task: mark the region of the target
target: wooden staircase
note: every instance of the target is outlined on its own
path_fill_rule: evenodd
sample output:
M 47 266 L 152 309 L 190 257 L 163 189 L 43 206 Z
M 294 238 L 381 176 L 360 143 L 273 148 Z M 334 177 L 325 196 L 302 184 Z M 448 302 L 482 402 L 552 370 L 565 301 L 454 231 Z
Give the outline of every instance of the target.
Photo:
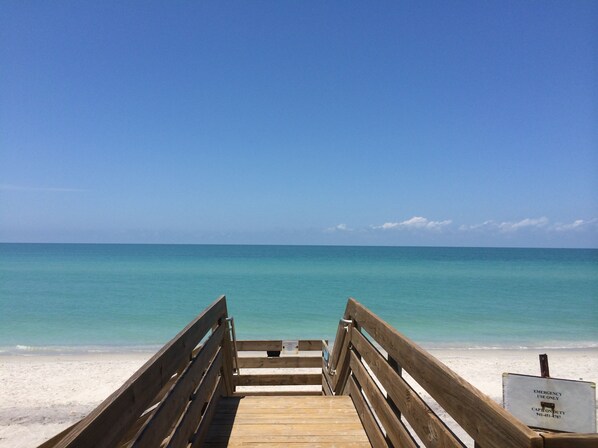
M 598 448 L 598 434 L 553 434 L 532 430 L 516 419 L 494 402 L 355 300 L 349 299 L 345 312 L 339 323 L 332 354 L 326 341 L 297 341 L 293 350 L 283 341 L 235 341 L 234 323 L 228 316 L 225 297 L 221 297 L 213 303 L 158 352 L 123 385 L 85 418 L 41 445 L 42 448 L 143 447 L 281 447 L 290 448 L 313 447 L 464 447 L 463 443 L 406 379 L 405 373 L 429 394 L 481 448 Z

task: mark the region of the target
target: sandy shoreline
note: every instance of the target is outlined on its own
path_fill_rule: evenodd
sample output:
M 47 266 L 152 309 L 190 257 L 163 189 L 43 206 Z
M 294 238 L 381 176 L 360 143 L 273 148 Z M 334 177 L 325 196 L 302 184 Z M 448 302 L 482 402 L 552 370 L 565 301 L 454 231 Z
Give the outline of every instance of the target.
M 29 356 L 0 356 L 0 447 L 34 447 L 83 417 L 116 389 L 150 357 L 152 353 Z M 502 403 L 502 372 L 508 372 L 539 375 L 538 353 L 548 353 L 551 377 L 559 378 L 579 379 L 598 383 L 598 349 L 516 350 L 431 350 L 432 354 L 494 400 Z

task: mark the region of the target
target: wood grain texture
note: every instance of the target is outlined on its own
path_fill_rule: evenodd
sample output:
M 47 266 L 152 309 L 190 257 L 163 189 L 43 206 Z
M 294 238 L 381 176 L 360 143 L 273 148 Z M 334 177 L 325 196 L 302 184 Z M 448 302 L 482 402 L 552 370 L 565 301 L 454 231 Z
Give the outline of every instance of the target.
M 267 358 L 269 357 L 247 357 L 243 356 L 238 358 L 240 368 L 315 368 L 321 366 L 322 358 L 319 356 L 284 356 Z
M 212 363 L 203 377 L 199 386 L 187 407 L 186 411 L 173 432 L 168 441 L 167 447 L 172 448 L 185 447 L 195 432 L 199 424 L 211 397 L 213 396 L 213 392 L 219 387 L 221 379 L 220 372 L 222 365 L 222 351 L 219 351 Z
M 588 434 L 579 434 L 557 433 L 542 433 L 541 435 L 544 440 L 544 448 L 598 448 L 598 434 L 594 433 Z
M 352 400 L 372 447 L 377 448 L 387 448 L 388 446 L 384 436 L 362 394 L 359 387 L 352 376 L 348 378 L 349 390 L 349 395 Z
M 350 343 L 352 325 L 350 325 L 344 330 L 346 333 L 342 339 L 342 343 L 339 352 L 338 357 L 332 378 L 333 384 L 333 392 L 337 395 L 342 394 L 344 389 L 350 372 L 349 369 L 349 359 L 348 354 Z
M 168 434 L 173 426 L 177 422 L 187 406 L 192 395 L 201 382 L 202 377 L 221 346 L 225 329 L 225 325 L 220 325 L 204 344 L 202 348 L 186 369 L 180 376 L 179 380 L 174 384 L 168 394 L 160 404 L 132 445 L 135 448 L 147 446 L 157 446 Z
M 384 358 L 359 331 L 353 329 L 352 340 L 354 348 L 358 351 L 387 392 L 390 399 L 402 412 L 403 416 L 409 423 L 426 447 L 441 448 L 464 448 L 463 444 L 402 377 L 390 366 Z
M 511 447 L 516 448 L 533 447 L 542 448 L 543 440 L 539 435 L 511 415 L 488 397 L 482 393 L 421 348 L 353 299 L 350 299 L 347 308 L 350 315 L 391 356 L 455 419 L 472 438 L 485 448 L 498 448 Z
M 196 432 L 192 437 L 191 442 L 191 447 L 193 448 L 202 446 L 205 439 L 210 428 L 213 423 L 213 418 L 219 401 L 223 393 L 224 387 L 224 381 L 220 381 L 214 389 L 213 393 L 209 399 L 207 407 L 202 416 Z M 184 446 L 180 448 L 186 448 L 185 444 Z
M 304 397 L 248 397 L 236 399 L 222 398 L 219 403 L 206 439 L 202 446 L 211 447 L 239 447 L 243 446 L 280 447 L 308 447 L 370 447 L 368 439 L 354 407 L 349 397 Z
M 278 374 L 244 374 L 236 376 L 236 386 L 268 386 L 291 385 L 321 385 L 321 374 L 301 373 L 288 374 L 284 373 Z
M 418 446 L 411 435 L 400 420 L 395 414 L 383 395 L 353 351 L 350 355 L 350 362 L 351 370 L 357 381 L 361 386 L 364 394 L 367 398 L 370 406 L 375 412 L 379 419 L 388 437 L 391 441 L 393 446 L 411 448 L 417 448 Z
M 322 357 L 321 364 L 322 362 L 322 391 L 323 395 L 330 396 L 334 395 L 332 388 L 332 380 L 328 372 L 326 363 Z
M 240 391 L 233 394 L 234 397 L 259 396 L 283 396 L 287 397 L 292 396 L 322 396 L 322 390 L 299 391 L 277 390 L 269 391 L 265 391 L 261 390 L 259 391 Z
M 124 385 L 111 395 L 58 442 L 56 446 L 60 448 L 75 447 L 87 448 L 102 447 L 115 447 L 127 432 L 129 428 L 149 406 L 156 395 L 184 363 L 188 362 L 192 351 L 217 320 L 226 314 L 226 303 L 224 295 L 214 302 L 159 351 L 130 378 Z

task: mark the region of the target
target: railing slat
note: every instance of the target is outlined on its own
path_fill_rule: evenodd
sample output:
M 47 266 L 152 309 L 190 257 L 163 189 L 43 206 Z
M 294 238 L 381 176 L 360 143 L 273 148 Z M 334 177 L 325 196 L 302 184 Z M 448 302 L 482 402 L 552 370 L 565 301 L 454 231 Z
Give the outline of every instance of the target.
M 402 368 L 408 372 L 463 428 L 472 438 L 485 448 L 524 447 L 542 447 L 543 442 L 540 436 L 511 415 L 488 397 L 472 386 L 414 343 L 353 299 L 350 299 L 347 308 L 352 318 L 375 339 L 377 343 L 401 364 Z
M 322 360 L 321 356 L 291 356 L 273 357 L 269 358 L 265 357 L 245 357 L 243 356 L 238 358 L 240 368 L 316 368 L 321 366 Z
M 168 442 L 167 447 L 172 448 L 186 447 L 199 424 L 202 413 L 205 413 L 205 407 L 209 400 L 214 394 L 213 392 L 218 385 L 220 380 L 220 371 L 222 367 L 223 353 L 221 349 L 212 362 L 212 363 L 203 377 L 201 382 L 194 396 Z
M 181 369 L 177 374 L 172 377 L 169 381 L 156 396 L 148 408 L 129 428 L 126 434 L 121 440 L 119 444 L 122 447 L 129 447 L 140 431 L 156 410 L 157 406 L 171 389 L 175 382 L 179 379 L 179 375 L 185 370 Z
M 321 351 L 322 349 L 322 341 L 321 339 L 319 340 L 299 340 L 298 343 L 298 347 L 299 351 Z
M 366 371 L 365 367 L 361 363 L 355 354 L 356 353 L 350 352 L 350 365 L 353 374 L 361 386 L 364 393 L 379 419 L 393 445 L 397 447 L 417 448 L 418 445 L 403 424 L 395 414 L 374 382 Z
M 222 324 L 207 340 L 198 354 L 191 362 L 188 367 L 181 375 L 166 397 L 160 404 L 153 415 L 135 441 L 132 446 L 136 448 L 146 446 L 158 446 L 162 440 L 166 438 L 171 429 L 185 409 L 193 392 L 198 386 L 205 371 L 221 346 L 226 324 Z
M 95 409 L 69 432 L 56 446 L 60 448 L 73 447 L 89 448 L 100 447 L 113 447 L 122 439 L 129 428 L 149 405 L 157 394 L 179 368 L 183 362 L 187 362 L 193 349 L 219 318 L 225 315 L 226 309 L 224 296 L 218 299 L 189 324 L 146 363 L 120 388 Z
M 463 444 L 451 431 L 445 424 L 429 407 L 423 400 L 401 376 L 391 368 L 382 356 L 360 332 L 354 329 L 352 333 L 352 343 L 385 389 L 392 400 L 401 411 L 403 416 L 408 422 L 425 445 L 432 448 L 464 448 Z
M 366 403 L 364 398 L 357 384 L 351 375 L 348 380 L 347 384 L 349 389 L 349 393 L 366 433 L 373 448 L 387 448 L 388 445 L 382 432 L 370 410 Z
M 288 374 L 283 373 L 279 374 L 244 374 L 236 376 L 236 386 L 265 386 L 269 385 L 273 386 L 284 385 L 321 385 L 321 374 L 303 374 L 299 373 L 293 374 Z
M 216 385 L 208 403 L 206 410 L 205 410 L 196 432 L 192 439 L 191 447 L 193 448 L 201 446 L 207 435 L 221 396 L 223 394 L 224 384 L 222 376 Z

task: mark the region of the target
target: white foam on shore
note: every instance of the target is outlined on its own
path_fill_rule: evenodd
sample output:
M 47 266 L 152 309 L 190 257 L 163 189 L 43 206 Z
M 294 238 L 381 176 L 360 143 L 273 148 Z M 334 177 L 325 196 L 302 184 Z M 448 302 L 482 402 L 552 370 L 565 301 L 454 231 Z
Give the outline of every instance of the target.
M 507 343 L 499 344 L 485 344 L 466 342 L 448 342 L 444 343 L 432 342 L 418 342 L 423 348 L 431 350 L 576 350 L 593 349 L 598 348 L 598 341 L 556 341 L 531 342 L 523 344 L 511 344 Z
M 13 346 L 0 346 L 0 356 L 23 356 L 64 355 L 109 354 L 144 353 L 156 353 L 163 345 L 83 345 L 34 345 L 18 344 Z M 598 348 L 598 341 L 549 341 L 525 344 L 482 344 L 471 342 L 460 342 L 454 341 L 441 343 L 437 342 L 415 342 L 427 350 L 445 350 L 449 351 L 474 350 L 589 350 Z M 334 341 L 330 340 L 329 346 L 333 347 Z
M 6 346 L 0 347 L 0 355 L 7 356 L 11 355 L 16 356 L 73 355 L 100 354 L 153 353 L 160 349 L 163 345 L 134 345 L 78 346 L 60 346 L 56 345 L 42 346 L 36 346 L 18 344 L 14 346 Z

